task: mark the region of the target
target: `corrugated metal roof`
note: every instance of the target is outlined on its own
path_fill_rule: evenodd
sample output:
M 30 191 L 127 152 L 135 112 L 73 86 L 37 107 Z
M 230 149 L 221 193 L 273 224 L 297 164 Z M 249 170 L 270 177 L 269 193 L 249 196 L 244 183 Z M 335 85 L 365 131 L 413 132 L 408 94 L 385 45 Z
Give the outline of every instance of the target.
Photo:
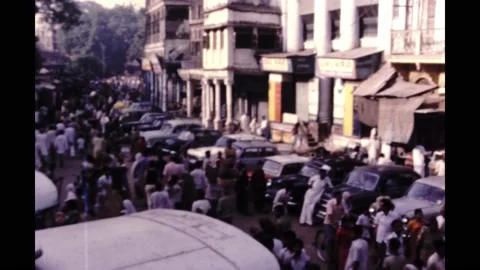
M 345 51 L 339 51 L 330 53 L 323 56 L 320 56 L 320 58 L 327 58 L 344 59 L 348 59 L 353 60 L 364 57 L 370 55 L 382 52 L 383 50 L 373 47 L 367 47 L 363 48 L 356 48 L 351 50 Z
M 422 94 L 435 89 L 439 86 L 433 85 L 417 84 L 408 82 L 401 80 L 397 80 L 392 86 L 374 96 L 379 97 L 387 97 L 406 98 Z
M 269 58 L 280 58 L 298 56 L 308 56 L 316 54 L 315 50 L 306 50 L 302 51 L 296 52 L 276 53 L 268 54 L 263 54 L 262 57 Z
M 382 90 L 387 85 L 388 81 L 392 80 L 397 74 L 395 69 L 389 64 L 384 64 L 380 69 L 365 80 L 357 87 L 353 93 L 354 96 L 372 96 Z

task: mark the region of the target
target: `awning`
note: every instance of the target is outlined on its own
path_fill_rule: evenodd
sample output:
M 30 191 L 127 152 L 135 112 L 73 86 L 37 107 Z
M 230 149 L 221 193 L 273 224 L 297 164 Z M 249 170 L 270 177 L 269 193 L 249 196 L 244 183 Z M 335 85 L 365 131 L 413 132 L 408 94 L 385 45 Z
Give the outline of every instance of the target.
M 409 82 L 403 81 L 402 79 L 398 79 L 393 85 L 385 90 L 380 92 L 375 95 L 377 97 L 387 97 L 406 98 L 411 97 L 422 94 L 435 89 L 439 87 L 436 85 L 417 84 Z
M 354 110 L 356 114 L 358 120 L 368 126 L 373 127 L 379 126 L 378 125 L 379 102 L 379 101 L 375 99 L 371 99 L 364 97 L 358 96 L 354 96 Z
M 414 112 L 417 114 L 423 114 L 440 113 L 444 113 L 445 111 L 444 109 L 438 108 L 431 108 L 427 109 L 419 109 Z
M 150 61 L 154 72 L 158 74 L 162 73 L 162 66 L 159 57 L 155 54 L 148 56 L 149 61 Z
M 358 48 L 346 51 L 339 51 L 320 56 L 317 55 L 317 77 L 327 77 L 351 80 L 362 80 L 366 79 L 377 70 L 380 65 L 382 51 L 377 48 L 369 47 L 371 48 Z
M 405 98 L 396 98 L 392 99 L 384 98 L 379 100 L 379 110 L 378 129 L 378 133 L 382 141 L 388 143 L 394 142 L 401 143 L 408 143 L 414 128 L 414 113 L 424 101 L 426 97 L 422 96 L 421 97 Z
M 373 74 L 368 78 L 361 83 L 358 86 L 353 93 L 354 96 L 358 96 L 362 97 L 375 95 L 386 87 L 388 82 L 395 78 L 397 74 L 396 70 L 389 64 L 384 64 L 378 71 Z

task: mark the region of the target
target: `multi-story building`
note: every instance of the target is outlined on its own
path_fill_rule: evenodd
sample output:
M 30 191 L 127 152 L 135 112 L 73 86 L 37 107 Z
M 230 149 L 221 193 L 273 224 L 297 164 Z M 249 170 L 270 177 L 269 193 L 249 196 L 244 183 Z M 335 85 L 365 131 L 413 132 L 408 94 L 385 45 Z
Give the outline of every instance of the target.
M 146 43 L 144 51 L 147 60 L 143 61 L 142 69 L 147 72 L 148 79 L 146 84 L 150 86 L 152 91 L 152 98 L 156 104 L 164 110 L 168 110 L 167 105 L 176 105 L 180 103 L 182 95 L 183 82 L 178 75 L 177 71 L 181 66 L 182 61 L 188 60 L 190 43 L 189 38 L 189 26 L 188 24 L 190 0 L 146 0 Z

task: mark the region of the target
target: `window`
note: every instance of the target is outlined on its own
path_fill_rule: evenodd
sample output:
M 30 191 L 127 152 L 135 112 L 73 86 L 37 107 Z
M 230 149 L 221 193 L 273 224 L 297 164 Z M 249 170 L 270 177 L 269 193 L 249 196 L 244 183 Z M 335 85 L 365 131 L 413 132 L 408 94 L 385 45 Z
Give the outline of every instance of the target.
M 378 25 L 378 5 L 369 5 L 367 6 L 363 6 L 359 8 L 358 9 L 359 16 L 360 20 L 360 37 L 378 36 L 377 35 Z
M 308 14 L 310 15 L 302 15 L 303 29 L 303 35 L 304 41 L 311 40 L 313 40 L 314 36 L 314 15 L 312 14 Z
M 254 36 L 252 27 L 236 27 L 234 28 L 235 42 L 235 48 L 239 48 L 239 49 L 243 48 L 248 49 L 252 49 L 253 47 L 253 42 Z
M 243 151 L 241 158 L 256 158 L 260 156 L 260 152 L 258 148 L 248 148 Z
M 398 185 L 402 187 L 407 187 L 411 186 L 414 181 L 418 179 L 418 176 L 412 173 L 402 173 L 398 175 Z
M 209 31 L 205 31 L 204 33 L 203 31 L 203 48 L 208 49 L 210 48 Z
M 257 43 L 258 49 L 267 49 L 265 50 L 279 49 L 280 47 L 280 41 L 279 34 L 277 29 L 261 28 L 260 27 L 257 31 L 257 36 L 258 40 Z
M 265 148 L 263 152 L 263 156 L 267 157 L 269 156 L 273 156 L 277 154 L 277 149 L 269 147 L 267 148 Z
M 294 163 L 295 164 L 289 164 L 285 165 L 283 169 L 281 174 L 283 175 L 287 175 L 296 174 L 300 171 L 301 167 L 302 164 L 298 164 Z
M 349 186 L 351 186 L 359 188 L 364 190 L 371 191 L 375 190 L 376 187 L 379 179 L 379 176 L 375 174 L 361 171 L 356 171 L 356 170 L 351 172 L 346 183 Z
M 269 173 L 273 174 L 278 175 L 278 174 L 282 168 L 282 166 L 280 163 L 270 160 L 266 160 L 262 168 L 262 169 L 268 173 Z
M 432 186 L 422 183 L 417 182 L 412 185 L 407 194 L 407 197 L 413 198 L 419 200 L 426 200 L 432 203 L 441 204 L 443 204 L 445 199 L 445 191 L 442 189 L 438 187 Z
M 335 10 L 330 12 L 331 26 L 332 27 L 331 32 L 331 37 L 332 41 L 334 39 L 340 38 L 340 10 Z
M 219 37 L 220 41 L 219 39 L 220 46 L 219 44 L 220 47 L 217 49 L 223 49 L 224 47 L 223 31 L 223 29 L 219 29 L 221 30 L 216 30 L 218 31 L 217 34 L 219 33 L 219 36 L 216 37 Z

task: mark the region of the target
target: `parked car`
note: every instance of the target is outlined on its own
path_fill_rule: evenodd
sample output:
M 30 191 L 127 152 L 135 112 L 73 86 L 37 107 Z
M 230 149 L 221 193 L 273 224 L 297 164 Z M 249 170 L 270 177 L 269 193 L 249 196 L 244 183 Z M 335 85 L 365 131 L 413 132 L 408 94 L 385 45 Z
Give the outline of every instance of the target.
M 351 171 L 357 166 L 364 166 L 365 164 L 357 160 L 344 157 L 335 157 L 326 159 L 320 158 L 315 158 L 306 163 L 302 168 L 298 174 L 283 176 L 271 178 L 268 182 L 266 196 L 267 200 L 272 201 L 275 196 L 277 191 L 286 187 L 289 182 L 293 185 L 293 190 L 291 196 L 290 205 L 295 206 L 303 204 L 304 195 L 308 188 L 308 181 L 310 177 L 319 174 L 321 168 L 325 165 L 329 167 L 329 176 L 333 186 L 341 184 L 350 171 Z
M 139 109 L 135 109 L 125 108 L 127 109 L 122 109 L 120 112 L 119 121 L 120 119 L 120 125 L 130 122 L 139 121 L 144 114 L 148 112 L 149 112 L 149 110 Z
M 240 134 L 233 134 L 225 135 L 221 137 L 217 140 L 213 146 L 206 147 L 202 147 L 189 149 L 187 153 L 188 153 L 189 159 L 195 162 L 204 159 L 206 151 L 211 151 L 212 157 L 216 158 L 217 153 L 220 151 L 224 151 L 227 145 L 228 141 L 237 142 L 245 142 L 258 141 L 265 142 L 268 140 L 263 137 L 251 134 L 242 133 Z
M 165 114 L 161 115 L 158 115 L 153 117 L 153 122 L 149 123 L 141 124 L 136 127 L 136 130 L 140 131 L 146 131 L 157 130 L 161 129 L 161 128 L 165 122 L 169 120 L 173 120 L 175 118 L 170 114 Z
M 133 128 L 137 128 L 148 127 L 152 125 L 156 120 L 160 119 L 162 120 L 171 119 L 175 118 L 169 113 L 148 112 L 143 114 L 141 118 L 137 121 L 132 121 L 128 122 L 122 121 L 121 126 L 122 130 L 126 132 L 128 132 Z
M 279 155 L 268 157 L 266 158 L 262 168 L 265 174 L 266 179 L 270 179 L 276 177 L 298 174 L 302 168 L 310 159 L 309 157 L 300 156 L 295 154 L 290 155 Z
M 421 177 L 409 167 L 393 165 L 375 165 L 369 166 L 358 167 L 350 172 L 345 182 L 335 187 L 334 191 L 338 191 L 343 192 L 348 191 L 351 195 L 350 200 L 351 208 L 351 212 L 354 216 L 358 215 L 363 211 L 369 208 L 372 203 L 375 202 L 377 197 L 379 196 L 382 189 L 390 198 L 395 199 L 403 196 L 408 188 L 411 186 L 414 181 Z M 323 194 L 317 205 L 317 210 L 316 218 L 323 220 L 325 217 L 326 202 L 332 198 L 333 192 L 330 191 Z
M 254 141 L 248 142 L 244 141 L 234 142 L 232 146 L 236 151 L 237 155 L 237 164 L 240 163 L 244 164 L 249 175 L 250 176 L 256 168 L 259 162 L 263 162 L 266 158 L 272 156 L 279 155 L 279 151 L 275 145 L 269 142 Z
M 160 147 L 162 142 L 166 139 L 174 135 L 177 135 L 184 131 L 202 128 L 202 125 L 199 120 L 193 119 L 173 119 L 165 122 L 159 130 L 144 131 L 140 132 L 140 136 L 145 138 L 148 148 L 156 148 Z
M 402 217 L 402 221 L 406 223 L 414 217 L 414 212 L 416 208 L 422 209 L 424 216 L 426 220 L 431 217 L 440 215 L 440 211 L 445 204 L 445 177 L 439 176 L 432 176 L 419 179 L 414 182 L 403 197 L 392 200 L 395 206 L 395 211 Z M 375 214 L 376 210 L 375 204 L 371 204 L 370 213 Z
M 168 153 L 179 154 L 181 157 L 188 149 L 193 148 L 209 146 L 213 145 L 222 135 L 220 131 L 211 129 L 194 129 L 190 131 L 185 131 L 181 133 L 177 136 L 173 136 L 167 139 L 160 144 L 160 148 L 156 149 L 158 155 L 162 156 Z

